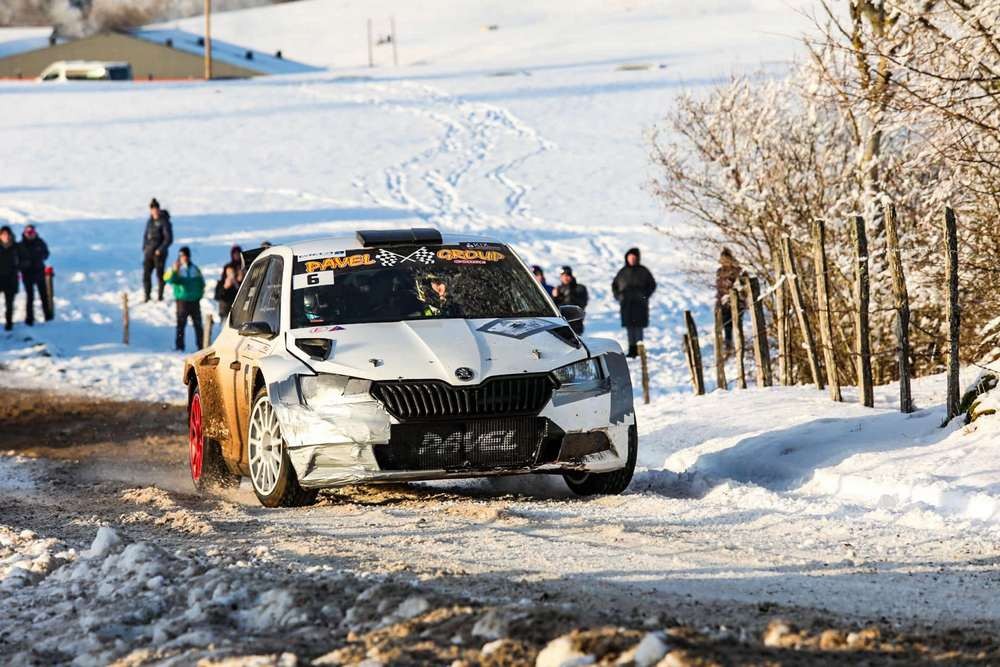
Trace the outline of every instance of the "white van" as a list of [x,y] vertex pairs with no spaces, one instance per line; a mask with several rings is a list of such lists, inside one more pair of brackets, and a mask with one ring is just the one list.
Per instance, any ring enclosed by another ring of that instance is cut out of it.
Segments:
[[58,61],[48,66],[39,77],[38,81],[63,81],[78,80],[85,81],[106,80],[121,81],[133,79],[132,69],[130,64],[126,62],[78,61]]

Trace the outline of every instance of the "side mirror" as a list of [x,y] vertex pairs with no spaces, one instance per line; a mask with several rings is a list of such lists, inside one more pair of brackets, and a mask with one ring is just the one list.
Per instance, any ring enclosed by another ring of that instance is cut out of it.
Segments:
[[269,323],[262,321],[253,321],[243,323],[239,328],[238,332],[239,336],[254,337],[272,338],[277,334],[272,329]]
[[574,305],[562,305],[560,308],[560,313],[565,320],[570,323],[574,323],[583,321],[585,316],[584,310],[580,306]]

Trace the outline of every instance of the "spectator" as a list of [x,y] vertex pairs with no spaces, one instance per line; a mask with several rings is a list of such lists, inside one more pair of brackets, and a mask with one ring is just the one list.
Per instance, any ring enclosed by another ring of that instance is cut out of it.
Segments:
[[532,265],[532,272],[535,279],[541,286],[546,293],[550,295],[553,293],[553,288],[546,282],[542,268],[538,265]]
[[649,325],[649,299],[656,287],[656,282],[647,268],[640,263],[641,256],[639,248],[630,248],[625,255],[625,265],[619,271],[613,281],[612,288],[614,297],[620,303],[621,325],[626,328],[628,339],[628,357],[633,358],[638,356],[638,343],[643,340],[643,329]]
[[[585,310],[588,300],[588,295],[586,287],[578,283],[572,273],[572,266],[562,266],[560,276],[560,285],[552,289],[552,296],[557,306],[570,305],[575,305]],[[582,319],[571,324],[572,329],[578,334],[582,334],[584,330],[584,323]]]
[[159,203],[154,197],[149,204],[150,215],[146,225],[143,240],[143,285],[146,302],[150,301],[152,288],[151,281],[152,273],[155,267],[158,283],[158,300],[163,301],[164,285],[164,273],[169,247],[173,241],[172,228],[169,211],[160,208]]
[[736,286],[742,271],[740,266],[729,249],[724,247],[720,255],[720,265],[716,272],[716,304],[721,306],[722,319],[725,341],[725,350],[726,356],[733,351],[733,341],[732,324],[734,316],[740,318],[744,306],[741,298],[739,306],[739,311],[735,314],[731,312],[731,301],[729,295],[731,289]]
[[241,246],[233,245],[230,252],[230,260],[224,267],[220,278],[215,287],[215,299],[218,303],[218,310],[220,318],[223,322],[227,318],[244,277],[244,267]]
[[5,332],[13,329],[13,305],[18,286],[19,250],[16,244],[14,235],[10,227],[6,225],[0,228],[0,289],[3,293],[5,301]]
[[185,348],[184,339],[186,324],[188,318],[192,319],[196,340],[196,349],[202,349],[203,332],[200,308],[200,301],[203,295],[205,282],[199,268],[191,262],[191,250],[186,246],[179,249],[177,260],[165,276],[165,282],[172,284],[174,297],[176,302],[176,326],[175,349],[183,352]]
[[29,224],[24,228],[19,246],[19,268],[25,288],[26,298],[26,314],[25,323],[29,326],[34,325],[34,296],[37,288],[41,301],[44,319],[49,322],[53,317],[53,312],[45,282],[45,262],[49,256],[49,251],[46,243],[38,234],[34,225]]

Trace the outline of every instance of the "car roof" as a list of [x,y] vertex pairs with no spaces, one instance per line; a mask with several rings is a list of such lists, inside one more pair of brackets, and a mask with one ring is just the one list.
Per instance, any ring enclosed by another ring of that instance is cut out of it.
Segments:
[[125,67],[129,66],[129,62],[119,61],[92,61],[72,60],[70,61],[57,61],[51,64],[49,67],[57,66],[68,67]]
[[[293,255],[297,255],[360,249],[364,247],[353,232],[352,234],[303,241],[287,244],[271,246],[275,249],[285,247],[290,249]],[[442,234],[442,244],[449,245],[466,242],[484,242],[502,244],[504,243],[494,238],[466,235]],[[430,244],[416,243],[413,245],[432,245]]]

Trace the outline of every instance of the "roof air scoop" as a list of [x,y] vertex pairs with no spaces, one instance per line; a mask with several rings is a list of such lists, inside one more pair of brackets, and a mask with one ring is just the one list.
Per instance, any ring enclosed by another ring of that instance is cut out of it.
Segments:
[[439,230],[431,228],[412,228],[408,229],[370,230],[361,230],[356,233],[357,240],[364,247],[401,245],[420,244],[443,244],[443,239]]

